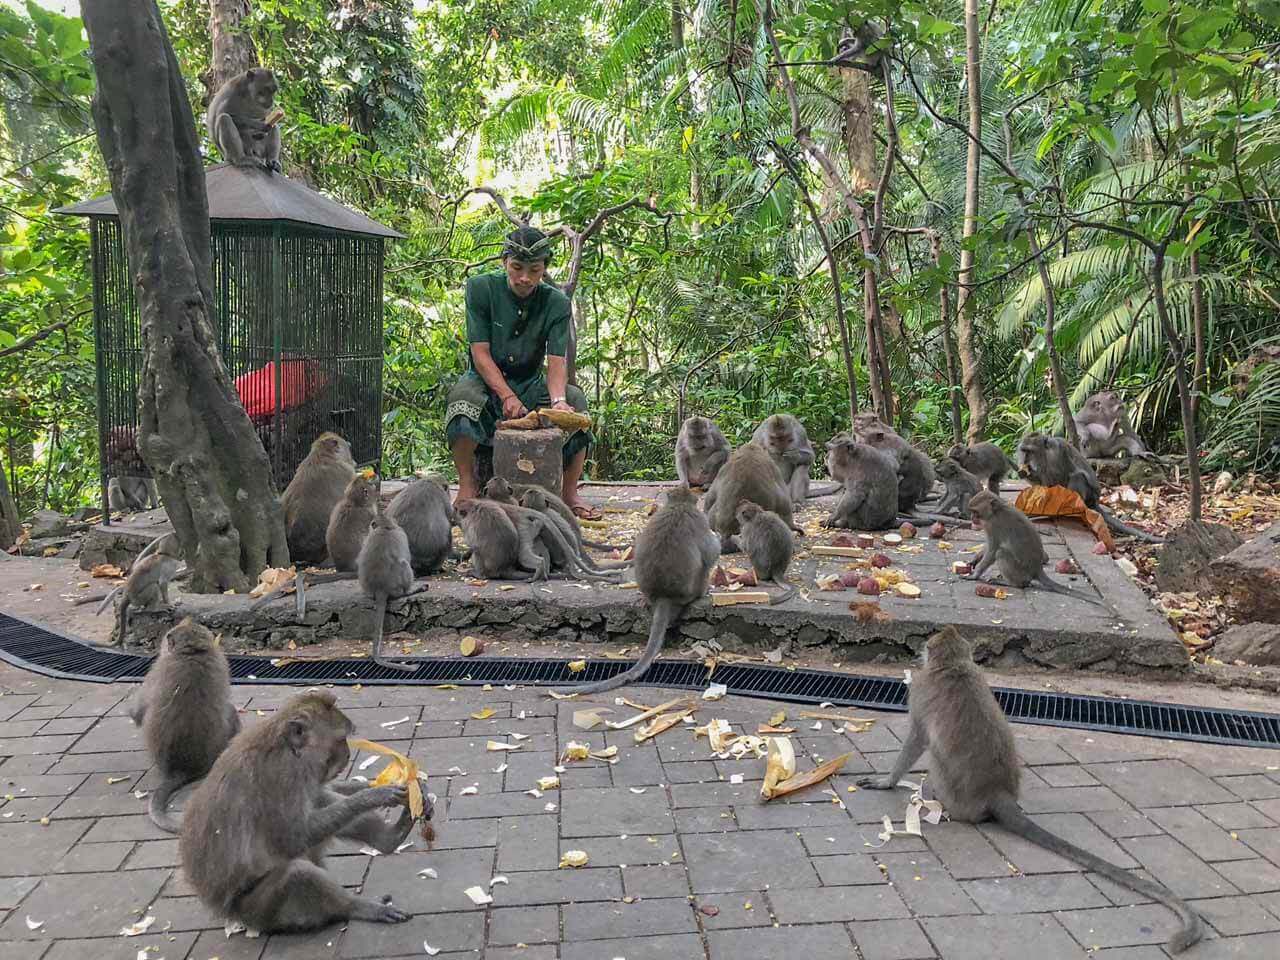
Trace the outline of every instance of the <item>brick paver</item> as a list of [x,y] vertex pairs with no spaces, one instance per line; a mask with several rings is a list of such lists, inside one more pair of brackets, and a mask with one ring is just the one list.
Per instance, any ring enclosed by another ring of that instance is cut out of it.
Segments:
[[[336,843],[327,864],[340,883],[371,895],[389,894],[414,918],[401,926],[355,923],[297,936],[226,937],[221,920],[200,905],[180,873],[175,841],[150,825],[140,793],[155,786],[155,772],[120,706],[131,688],[47,680],[0,665],[0,960],[60,960],[87,957],[128,960],[299,960],[422,957],[428,944],[443,958],[498,960],[796,960],[803,957],[872,960],[1167,960],[1163,945],[1175,925],[1170,912],[990,825],[925,824],[923,837],[876,838],[885,814],[900,827],[907,795],[856,790],[860,772],[889,769],[905,718],[883,713],[866,733],[808,730],[809,721],[792,720],[802,768],[852,750],[845,773],[786,801],[760,802],[761,761],[717,760],[685,724],[640,745],[631,731],[580,731],[572,725],[573,702],[556,703],[535,689],[338,688],[335,692],[363,736],[394,744],[423,763],[438,804],[434,850],[419,840],[400,854],[372,857]],[[1158,879],[1192,900],[1206,921],[1209,936],[1186,960],[1251,960],[1280,955],[1280,758],[1273,752],[1016,726],[1026,769],[1024,805],[1040,824],[1115,862]],[[720,716],[747,732],[785,705],[731,698],[699,705],[695,726]],[[616,762],[568,763],[559,789],[529,795],[538,777],[550,775],[569,739],[619,748]],[[236,687],[245,725],[256,723],[294,691],[277,687]],[[588,852],[588,867],[561,870],[558,858],[569,848]],[[474,884],[490,889],[494,904],[477,908],[462,892]],[[120,929],[148,915],[156,920],[143,936],[124,937]],[[635,687],[628,698],[655,704],[674,694]],[[513,753],[487,751],[489,739],[522,744]],[[495,715],[482,721],[470,716],[487,705]],[[384,760],[358,772],[372,778]]]

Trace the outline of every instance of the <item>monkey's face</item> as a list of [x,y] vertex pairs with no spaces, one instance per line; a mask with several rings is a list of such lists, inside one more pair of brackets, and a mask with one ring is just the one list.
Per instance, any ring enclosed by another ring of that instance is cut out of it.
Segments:
[[251,97],[264,108],[269,109],[273,106],[278,84],[271,70],[259,68],[248,70],[246,75],[248,79]]
[[957,444],[950,447],[947,452],[946,456],[962,464],[968,452],[968,448],[963,445]]
[[997,509],[996,502],[998,498],[986,490],[982,490],[970,497],[968,504],[969,513],[975,529],[983,529],[984,522],[989,521]]
[[944,479],[953,479],[959,476],[960,464],[950,456],[940,461],[935,469],[938,476]]
[[740,524],[746,524],[751,522],[758,518],[762,512],[762,508],[753,502],[749,501],[742,501],[736,509],[735,516]]
[[1043,463],[1049,439],[1040,433],[1031,433],[1021,439],[1018,448],[1018,473],[1027,478],[1039,472],[1039,465]]
[[457,500],[453,507],[454,512],[460,521],[471,517],[475,510],[475,501],[469,498]]
[[685,431],[686,439],[690,447],[696,450],[701,450],[708,444],[710,432],[710,422],[704,417],[691,417],[685,421]]

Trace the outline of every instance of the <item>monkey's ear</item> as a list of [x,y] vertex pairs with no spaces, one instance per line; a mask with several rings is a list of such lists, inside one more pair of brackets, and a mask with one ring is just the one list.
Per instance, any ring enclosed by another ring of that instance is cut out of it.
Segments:
[[300,755],[307,742],[308,726],[305,721],[298,719],[288,721],[286,732],[286,739],[292,752],[296,755]]

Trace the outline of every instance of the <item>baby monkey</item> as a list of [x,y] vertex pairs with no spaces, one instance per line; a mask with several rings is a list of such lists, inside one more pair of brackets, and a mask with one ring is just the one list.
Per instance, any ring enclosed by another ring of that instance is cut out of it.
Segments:
[[892,790],[928,749],[930,755],[928,782],[952,820],[965,823],[994,821],[1004,829],[1146,897],[1162,903],[1176,913],[1183,924],[1167,943],[1170,951],[1178,954],[1203,937],[1203,921],[1188,905],[1165,888],[1117,866],[1045,830],[1025,815],[1018,803],[1021,768],[1010,725],[973,659],[970,646],[950,625],[929,638],[925,648],[923,668],[914,673],[908,692],[909,728],[900,753],[888,777],[864,777],[858,784],[867,789]]
[[[948,456],[939,462],[936,468],[936,476],[942,480],[945,487],[945,492],[937,507],[937,512],[943,514],[954,512],[958,517],[969,518],[969,500],[983,488],[980,478],[966,469],[954,456]],[[998,489],[999,483],[998,479],[993,481]]]
[[771,605],[780,604],[792,598],[797,592],[797,586],[785,582],[785,576],[794,552],[794,541],[790,527],[776,513],[769,511],[750,501],[741,501],[737,507],[736,514],[740,529],[738,540],[750,559],[760,582],[771,582],[785,591],[769,600]]
[[980,580],[992,564],[997,564],[1004,579],[1010,586],[1024,588],[1034,584],[1049,591],[1082,600],[1106,608],[1105,603],[1053,581],[1042,569],[1048,560],[1041,537],[1028,517],[1015,507],[984,489],[970,497],[968,508],[974,522],[985,532],[986,544],[978,564],[968,577]]
[[171,608],[168,590],[170,582],[181,570],[180,547],[175,536],[167,535],[154,542],[155,552],[140,557],[130,570],[125,584],[108,594],[98,609],[99,614],[119,591],[121,595],[118,603],[116,636],[106,646],[124,646],[129,627],[129,610],[136,607],[152,611]]
[[158,828],[177,834],[181,828],[166,811],[172,793],[205,776],[241,727],[239,715],[231,699],[229,665],[216,637],[208,629],[187,617],[165,634],[157,656],[127,711],[135,726],[141,726],[146,746],[160,773],[162,783],[150,793],[149,816]]
[[949,448],[947,456],[955,460],[958,465],[982,481],[993,494],[999,494],[1001,480],[1011,471],[1016,472],[1016,467],[998,446],[989,442],[982,442],[968,446],[957,444]]

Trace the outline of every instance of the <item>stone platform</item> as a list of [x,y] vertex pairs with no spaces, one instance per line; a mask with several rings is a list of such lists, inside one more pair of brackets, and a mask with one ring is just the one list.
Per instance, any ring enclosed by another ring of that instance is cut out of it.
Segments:
[[[420,762],[437,799],[435,849],[419,840],[399,854],[372,857],[345,843],[335,844],[325,864],[339,882],[368,896],[389,895],[412,918],[402,925],[338,924],[310,934],[246,938],[198,903],[178,864],[177,840],[153,827],[144,810],[158,777],[122,707],[133,687],[48,680],[0,664],[0,955],[3,960],[310,960],[427,957],[427,945],[445,960],[1169,960],[1162,945],[1176,926],[1172,913],[990,825],[923,824],[923,835],[877,839],[885,814],[901,828],[908,794],[857,790],[857,777],[890,769],[904,732],[904,716],[857,711],[876,720],[864,733],[801,717],[797,705],[736,698],[698,704],[697,725],[719,717],[747,733],[785,709],[800,770],[850,752],[844,771],[827,782],[765,805],[758,799],[763,761],[716,759],[686,725],[637,745],[632,730],[582,732],[571,720],[583,702],[556,703],[534,689],[345,688],[335,692],[360,735],[387,743]],[[1022,805],[1035,821],[1113,862],[1165,883],[1205,918],[1207,938],[1178,960],[1260,960],[1280,955],[1280,766],[1275,752],[1017,725],[1014,734],[1024,763]],[[618,747],[616,762],[570,762],[556,790],[528,794],[552,769],[570,740]],[[255,725],[295,691],[280,687],[236,686],[232,692],[246,726]],[[628,698],[655,706],[677,694],[633,687]],[[580,849],[590,858],[581,869],[558,868],[561,854]],[[351,768],[372,779],[385,761],[356,757]],[[494,903],[479,908],[463,892],[474,885],[487,889]],[[122,929],[149,918],[145,934],[124,937]],[[516,744],[515,752],[490,752],[489,739]],[[635,712],[602,697],[617,719]]]
[[[1123,672],[1178,671],[1188,664],[1187,652],[1162,617],[1110,557],[1093,555],[1093,536],[1075,522],[1041,524],[1051,562],[1070,556],[1085,576],[1054,578],[1106,601],[1119,617],[1103,607],[1040,590],[1008,590],[1006,599],[977,597],[974,583],[951,573],[952,561],[971,558],[982,537],[980,533],[953,527],[942,541],[922,536],[891,547],[878,537],[875,552],[882,552],[922,590],[915,600],[887,592],[877,600],[885,618],[864,624],[851,613],[850,602],[870,600],[851,589],[833,592],[816,588],[817,578],[846,570],[852,559],[813,555],[811,546],[830,543],[834,533],[819,526],[831,503],[822,497],[811,501],[798,517],[808,534],[800,541],[789,579],[802,588],[796,598],[776,606],[713,606],[708,599],[695,604],[677,628],[684,639],[720,641],[730,651],[771,649],[788,642],[802,647],[836,643],[846,663],[913,658],[931,631],[952,623],[979,645],[984,662],[1005,666],[1082,667]],[[506,638],[644,645],[649,617],[638,591],[621,586],[558,581],[537,584],[469,581],[469,566],[464,564],[429,579],[428,591],[395,605],[386,629],[433,636],[489,633]],[[307,617],[299,623],[290,596],[254,613],[245,597],[178,594],[176,616],[192,615],[220,633],[231,650],[299,647],[333,638],[371,636],[372,606],[354,582],[339,582],[309,589]],[[661,486],[591,485],[586,497],[605,508],[609,531],[589,530],[587,535],[627,544],[645,521],[645,507],[661,498]],[[152,644],[172,622],[170,614],[133,613],[131,643]],[[724,566],[749,567],[744,554],[725,556]]]

